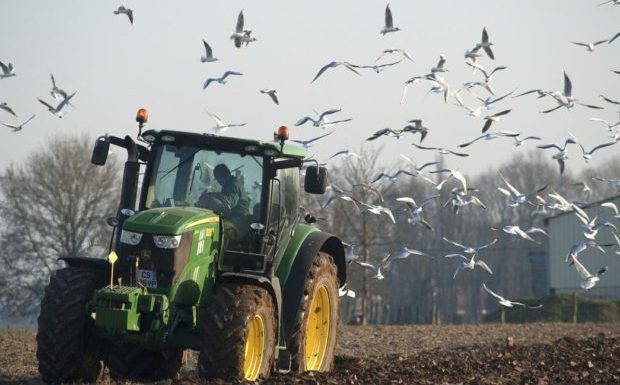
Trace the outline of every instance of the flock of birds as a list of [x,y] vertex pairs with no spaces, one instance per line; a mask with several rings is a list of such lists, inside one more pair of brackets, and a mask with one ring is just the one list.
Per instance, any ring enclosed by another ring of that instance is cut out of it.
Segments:
[[[411,77],[404,82],[400,104],[405,103],[408,90],[415,84],[425,82],[430,85],[429,93],[440,94],[446,104],[452,101],[455,106],[464,110],[468,116],[482,119],[481,135],[459,145],[459,150],[421,145],[431,131],[420,119],[408,120],[401,129],[381,128],[365,140],[372,141],[387,137],[397,139],[407,136],[419,135],[419,142],[412,145],[419,150],[461,157],[470,156],[462,150],[480,142],[509,137],[517,148],[530,141],[543,141],[539,136],[523,136],[518,131],[489,131],[508,118],[512,108],[490,113],[501,102],[534,94],[540,99],[549,99],[556,104],[540,112],[547,114],[563,108],[570,110],[578,106],[600,111],[604,106],[583,103],[573,95],[571,78],[564,72],[564,84],[561,90],[534,89],[514,95],[516,89],[498,96],[493,85],[493,77],[507,70],[507,66],[498,66],[492,69],[483,67],[483,57],[495,61],[494,44],[485,26],[480,39],[464,53],[465,64],[471,68],[472,76],[481,75],[477,80],[469,81],[457,86],[447,80],[447,58],[443,53],[427,73]],[[523,193],[500,174],[503,185],[497,190],[506,197],[509,208],[530,205],[535,208],[534,214],[547,215],[552,211],[572,211],[583,224],[586,241],[575,244],[566,256],[566,262],[574,266],[581,279],[581,287],[591,290],[608,268],[603,267],[592,275],[577,258],[579,254],[590,248],[602,250],[613,246],[620,255],[616,224],[608,221],[600,222],[597,217],[591,218],[579,205],[564,198],[547,185]],[[377,195],[377,201],[383,202],[383,198],[376,186],[386,180],[393,182],[404,176],[419,177],[440,192],[447,181],[454,180],[459,184],[449,191],[449,198],[442,206],[451,206],[455,214],[467,206],[487,207],[475,194],[479,190],[468,185],[465,176],[457,169],[426,170],[439,162],[429,162],[419,166],[407,156],[401,155],[407,166],[390,172],[379,172],[360,187]],[[338,68],[344,68],[359,76],[363,70],[372,70],[378,74],[407,61],[413,62],[412,54],[401,48],[387,48],[380,52],[373,64],[361,65],[346,61],[331,61],[320,68],[310,83],[315,81]],[[551,157],[558,162],[560,175],[564,172],[569,146],[578,145],[586,162],[590,160],[595,152],[615,145],[620,139],[620,120],[612,123],[600,118],[590,118],[605,125],[611,138],[587,151],[572,133],[562,144],[544,144],[537,146],[542,150],[557,150]],[[478,267],[492,275],[492,270],[480,257],[481,252],[492,247],[497,239],[480,246],[470,246],[442,237],[443,241],[459,250],[443,257],[459,261],[453,276],[454,280],[460,272],[473,270]],[[342,109],[334,108],[322,112],[314,111],[316,115],[300,117],[294,126],[310,124],[315,128],[332,130],[305,140],[292,140],[307,149],[335,132],[336,125],[352,121],[350,117],[336,118]],[[393,262],[415,255],[431,257],[424,252],[406,247],[396,252],[388,253],[378,265],[360,261],[352,245],[347,245],[346,261],[373,271],[372,279],[384,279],[383,273]],[[337,200],[348,201],[359,209],[387,217],[391,222],[397,223],[391,209],[380,204],[372,204],[356,198],[352,192],[331,183],[330,193],[321,207],[326,208]],[[396,199],[398,205],[404,205],[408,223],[433,231],[431,220],[425,216],[425,207],[440,199],[440,194],[422,198],[404,196]],[[62,119],[77,92],[68,93],[59,87],[51,74],[51,95],[55,103],[36,98],[54,115]],[[246,29],[244,11],[240,10],[230,38],[236,48],[247,47],[256,40],[251,29]],[[531,242],[542,243],[533,237],[539,234],[550,237],[542,228],[533,227],[524,229],[514,225],[507,225],[500,229],[495,229]],[[243,76],[242,72],[227,70],[219,77],[209,77],[201,86],[205,90],[215,84],[225,85],[229,80]],[[399,32],[388,3],[384,13],[384,25],[379,31],[381,35]],[[611,37],[593,42],[572,42],[591,52],[604,44],[613,44],[620,36],[619,32]],[[208,112],[215,123],[214,131],[219,134],[230,128],[244,126],[246,123],[228,123],[214,113]],[[199,58],[202,63],[212,63],[219,60],[208,42],[203,39],[204,54]],[[617,243],[597,244],[596,237],[602,227],[613,232]],[[507,300],[491,290],[483,283],[483,288],[505,306],[540,307]],[[0,62],[0,80],[17,76],[13,64]],[[344,158],[360,158],[360,155],[343,148],[328,158],[326,162]],[[120,6],[112,13],[125,16],[134,25],[134,10]],[[34,114],[20,124],[2,123],[17,133],[35,118]],[[261,89],[260,93],[266,95],[278,106],[279,102],[276,89]],[[594,177],[597,181],[611,184],[620,192],[620,176],[614,179]],[[620,220],[618,209],[611,201],[600,205],[614,212],[614,220]],[[0,109],[17,118],[15,111],[7,102],[1,102]],[[618,106],[620,101],[600,94],[605,103]],[[344,287],[340,295],[355,296],[353,291]],[[478,102],[478,106],[467,105],[465,95]],[[441,181],[432,179],[433,174],[448,175]],[[384,58],[396,55],[399,59],[383,63]],[[620,4],[618,0],[611,0],[600,4]],[[584,191],[591,188],[584,182],[580,182]],[[544,197],[544,190],[552,190]],[[611,71],[620,75],[620,71]]]

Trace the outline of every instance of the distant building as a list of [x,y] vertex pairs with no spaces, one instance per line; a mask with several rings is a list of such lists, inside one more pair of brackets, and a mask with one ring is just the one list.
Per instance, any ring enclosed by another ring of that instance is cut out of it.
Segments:
[[[605,254],[596,249],[590,247],[579,255],[579,259],[589,272],[595,274],[602,266],[608,266],[608,270],[595,287],[587,292],[579,287],[580,277],[574,267],[568,265],[565,261],[567,255],[573,245],[587,240],[583,234],[582,222],[576,216],[574,211],[561,213],[545,219],[550,237],[547,263],[548,283],[550,293],[566,293],[575,292],[579,294],[597,298],[611,298],[620,299],[620,256],[614,252],[619,248],[608,248]],[[620,195],[614,197],[590,204],[581,208],[592,218],[597,217],[597,223],[609,221],[620,227],[620,221],[613,218],[613,210],[599,205],[605,202],[613,202],[620,208]],[[596,238],[598,244],[616,243],[611,228],[601,227]]]

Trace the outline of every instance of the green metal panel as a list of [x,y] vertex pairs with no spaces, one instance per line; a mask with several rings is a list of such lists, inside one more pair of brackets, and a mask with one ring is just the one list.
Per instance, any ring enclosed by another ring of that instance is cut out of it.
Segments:
[[197,227],[206,223],[219,223],[219,217],[210,210],[194,207],[162,207],[142,211],[129,218],[124,222],[123,229],[137,232],[164,235],[178,235]]
[[299,250],[308,235],[319,230],[315,227],[303,224],[299,224],[296,228],[286,248],[279,261],[275,261],[276,271],[276,275],[283,285],[287,279]]

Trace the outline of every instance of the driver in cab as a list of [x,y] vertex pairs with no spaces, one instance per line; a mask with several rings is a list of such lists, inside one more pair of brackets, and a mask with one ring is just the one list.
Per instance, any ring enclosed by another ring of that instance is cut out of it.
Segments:
[[249,208],[250,202],[246,194],[241,180],[233,175],[225,164],[219,164],[213,170],[213,174],[215,179],[221,187],[221,191],[217,193],[205,191],[200,197],[196,205],[200,207],[208,208],[213,210],[225,217],[232,218],[240,218],[249,214]]

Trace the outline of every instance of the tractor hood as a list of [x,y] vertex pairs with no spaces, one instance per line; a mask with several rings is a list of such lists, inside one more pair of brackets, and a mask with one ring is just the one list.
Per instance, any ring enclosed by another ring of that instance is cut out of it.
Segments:
[[219,216],[211,210],[193,207],[163,207],[145,210],[135,214],[124,222],[123,229],[134,232],[167,235],[178,235],[186,232],[196,226],[208,223],[219,223]]

